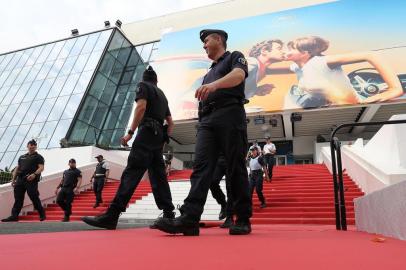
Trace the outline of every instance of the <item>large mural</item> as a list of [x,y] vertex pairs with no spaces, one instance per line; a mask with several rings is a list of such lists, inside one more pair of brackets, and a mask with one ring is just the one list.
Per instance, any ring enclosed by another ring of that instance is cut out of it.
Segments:
[[167,34],[162,39],[156,61],[152,64],[159,74],[159,86],[167,95],[174,120],[185,120],[197,117],[197,101],[194,97],[195,90],[201,85],[203,77],[210,68],[211,60],[207,58],[199,37],[199,30],[207,28],[222,29],[229,33],[228,50],[237,50],[244,53],[248,61],[249,75],[246,81],[245,93],[249,103],[245,105],[247,113],[272,112],[287,110],[294,111],[326,107],[388,102],[402,102],[406,96],[406,39],[403,16],[406,12],[406,2],[393,0],[381,1],[353,0],[344,0],[319,5],[235,20]]

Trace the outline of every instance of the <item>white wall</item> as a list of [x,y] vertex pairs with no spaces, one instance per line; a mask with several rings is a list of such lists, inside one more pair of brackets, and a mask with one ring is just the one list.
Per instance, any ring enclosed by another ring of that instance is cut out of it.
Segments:
[[300,137],[295,137],[293,140],[293,154],[294,156],[298,156],[313,155],[314,151],[314,144],[316,140],[316,136],[302,136]]

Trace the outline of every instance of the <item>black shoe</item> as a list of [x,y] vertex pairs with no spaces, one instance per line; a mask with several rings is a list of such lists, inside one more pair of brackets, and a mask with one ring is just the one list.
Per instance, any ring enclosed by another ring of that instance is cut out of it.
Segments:
[[109,208],[106,213],[93,217],[88,217],[86,216],[81,218],[81,220],[89,225],[96,227],[103,228],[110,230],[114,230],[116,229],[120,213]]
[[18,217],[16,216],[10,216],[6,218],[1,220],[3,222],[18,222]]
[[260,208],[266,208],[267,206],[265,202],[263,202],[262,204],[261,202]]
[[162,217],[157,218],[149,227],[151,229],[158,229],[157,224],[161,218],[162,219],[165,218],[170,219],[174,219],[175,217],[175,212],[164,212]]
[[93,206],[93,208],[95,208],[99,207],[100,203],[98,202],[96,202]]
[[236,223],[231,226],[229,230],[229,234],[232,235],[246,235],[251,233],[251,225],[249,219],[237,219]]
[[219,220],[224,220],[222,219],[226,218],[226,205],[222,205],[221,208],[221,210],[219,214]]
[[229,228],[234,224],[233,217],[227,217],[223,224],[220,225],[220,228]]
[[70,216],[67,215],[66,214],[62,220],[62,222],[69,222],[70,220]]
[[39,219],[40,221],[44,221],[46,218],[46,216],[45,211],[39,214]]
[[163,218],[156,221],[156,228],[164,232],[172,234],[182,234],[186,236],[198,236],[199,234],[199,222],[190,220],[185,216],[181,216],[174,219]]

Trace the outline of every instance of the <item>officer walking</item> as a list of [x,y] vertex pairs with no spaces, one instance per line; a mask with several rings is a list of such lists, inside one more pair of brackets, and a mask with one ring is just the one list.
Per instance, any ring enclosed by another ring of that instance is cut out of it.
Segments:
[[28,152],[25,154],[19,157],[17,166],[13,172],[12,185],[14,188],[14,195],[15,201],[12,209],[11,216],[2,220],[4,222],[18,221],[18,217],[23,205],[26,191],[35,208],[39,212],[40,222],[46,219],[45,211],[42,205],[39,197],[38,184],[41,174],[44,169],[44,159],[37,151],[37,142],[34,140],[30,140],[27,144]]
[[63,177],[60,183],[55,190],[55,194],[57,194],[57,204],[61,207],[64,212],[64,217],[61,222],[69,222],[72,211],[72,203],[74,198],[74,194],[78,192],[81,185],[82,179],[82,174],[80,170],[76,168],[76,162],[73,158],[69,160],[68,166],[69,164],[69,169],[63,172]]
[[269,136],[266,139],[266,143],[263,148],[263,151],[267,169],[269,180],[270,182],[272,179],[274,162],[274,156],[276,153],[276,148],[274,144],[272,142]]
[[169,135],[172,131],[173,127],[173,123],[167,100],[162,90],[157,87],[157,75],[151,66],[143,74],[143,80],[138,85],[135,100],[137,104],[134,117],[129,131],[127,135],[121,138],[122,145],[126,146],[128,142],[133,137],[134,131],[138,128],[137,134],[132,145],[132,148],[128,157],[127,165],[121,176],[121,182],[114,199],[106,213],[95,217],[83,217],[82,220],[86,223],[93,226],[109,229],[116,229],[117,224],[120,213],[125,210],[129,201],[146,170],[148,170],[149,177],[155,201],[159,209],[163,210],[163,218],[174,218],[174,207],[169,186],[167,180],[163,158],[163,149],[164,141],[167,136],[164,132],[164,119],[167,123],[167,131]]
[[108,164],[107,162],[102,155],[99,155],[95,157],[98,161],[95,171],[92,177],[91,182],[93,181],[93,190],[95,194],[96,198],[96,201],[93,207],[93,208],[97,208],[100,204],[101,203],[103,203],[102,196],[102,191],[104,187],[107,177],[108,179],[109,171]]
[[174,219],[162,219],[157,222],[158,229],[171,234],[182,233],[186,235],[199,235],[199,222],[210,186],[220,151],[224,153],[226,159],[227,173],[231,188],[231,194],[234,204],[233,208],[237,216],[237,220],[229,229],[229,234],[249,234],[251,230],[250,218],[252,214],[252,207],[249,194],[248,177],[245,165],[245,152],[248,146],[246,124],[246,114],[243,106],[245,98],[244,91],[245,79],[248,75],[247,62],[243,54],[237,51],[232,52],[226,51],[228,34],[221,30],[208,29],[200,31],[200,38],[204,45],[205,50],[209,58],[213,60],[210,70],[205,76],[202,85],[197,89],[195,96],[199,101],[199,122],[195,150],[195,159],[193,171],[191,178],[191,189],[180,210],[181,216]]
[[260,208],[265,208],[266,206],[265,198],[262,191],[263,191],[263,173],[265,172],[267,182],[269,178],[268,175],[266,168],[266,164],[262,155],[261,157],[258,152],[258,148],[254,146],[251,146],[250,151],[249,164],[250,172],[249,177],[251,198],[254,190],[254,188],[256,192],[259,199],[261,203]]

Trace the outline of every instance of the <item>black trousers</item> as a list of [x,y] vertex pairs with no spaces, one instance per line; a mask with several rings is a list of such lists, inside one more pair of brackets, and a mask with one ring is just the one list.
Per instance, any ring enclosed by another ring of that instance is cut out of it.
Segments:
[[104,187],[105,181],[105,177],[101,176],[103,177],[95,177],[94,179],[93,186],[93,190],[95,194],[96,198],[96,203],[101,203],[103,202],[102,197],[102,191]]
[[233,208],[238,218],[247,219],[251,217],[252,213],[252,205],[249,193],[249,188],[247,171],[245,165],[245,158],[246,150],[248,146],[247,139],[246,118],[245,111],[242,105],[237,104],[218,109],[208,115],[202,117],[199,122],[195,150],[195,158],[191,180],[191,189],[180,210],[189,219],[193,221],[199,221],[207,198],[208,191],[211,185],[215,168],[220,150],[225,155],[227,171],[226,175],[230,184],[231,197],[233,198]]
[[72,204],[74,197],[74,193],[73,188],[66,187],[62,187],[57,196],[57,200],[56,201],[57,203],[61,208],[64,212],[65,216],[70,216],[72,213]]
[[227,201],[225,195],[221,189],[220,184],[221,179],[226,175],[226,166],[221,164],[217,163],[213,176],[212,182],[210,188],[213,197],[217,202],[219,204],[222,206],[226,205],[226,213],[227,217],[231,217],[233,215],[233,211],[232,210],[233,204],[231,196],[231,188],[229,184],[229,182],[226,177],[226,183]]
[[261,203],[265,203],[265,199],[262,190],[263,192],[263,171],[261,170],[255,170],[257,171],[252,171],[249,176],[250,185],[250,189],[251,199],[255,188],[255,190],[259,199]]
[[269,154],[265,154],[267,155],[264,155],[264,157],[267,167],[269,179],[270,181],[272,178],[273,168],[275,161],[274,155]]
[[20,179],[17,179],[16,184],[14,187],[14,195],[15,201],[12,210],[12,216],[17,217],[18,217],[20,213],[24,203],[25,193],[27,192],[28,195],[33,204],[35,210],[36,209],[40,215],[44,215],[45,211],[41,203],[39,196],[40,195],[38,189],[38,182],[36,181],[31,181],[31,182]]
[[163,157],[162,148],[155,150],[151,150],[138,146],[133,146],[128,157],[127,165],[122,174],[119,187],[111,205],[111,207],[120,212],[124,212],[135,190],[143,176],[146,170],[148,170],[149,178],[156,204],[159,209],[165,212],[171,212],[175,209],[173,204],[169,185],[167,179]]

